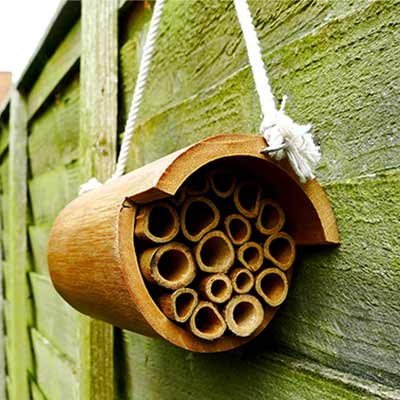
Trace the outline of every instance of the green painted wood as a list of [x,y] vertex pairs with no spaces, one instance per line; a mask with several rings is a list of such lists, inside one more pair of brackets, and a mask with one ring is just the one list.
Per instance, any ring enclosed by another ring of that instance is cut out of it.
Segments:
[[47,399],[56,400],[75,400],[79,399],[79,383],[75,368],[69,359],[68,359],[53,346],[52,343],[35,329],[31,329],[31,336],[33,347],[36,371],[36,380],[43,393]]
[[[399,40],[400,3],[390,0],[386,2],[377,1],[371,2],[366,7],[337,19],[331,19],[310,34],[300,35],[282,46],[266,53],[264,57],[274,91],[278,99],[284,94],[289,95],[288,113],[300,122],[312,122],[317,139],[321,142],[323,159],[317,171],[319,178],[324,181],[338,180],[391,169],[399,168],[399,135],[396,135],[397,113],[397,86],[399,82],[398,66],[399,48],[396,44]],[[181,67],[187,64],[190,53],[173,63],[168,58],[167,44],[172,43],[179,49],[185,35],[181,32],[173,37],[168,30],[157,48],[156,62],[164,54],[170,62],[168,66],[155,62],[149,79],[157,88],[146,90],[146,102],[155,102],[150,106],[143,104],[140,118],[141,124],[136,131],[131,148],[129,169],[142,165],[176,149],[213,134],[224,132],[258,132],[260,111],[251,73],[248,66],[243,66],[212,86],[205,79],[202,89],[187,93],[187,97],[178,103],[179,82],[197,82],[196,76],[186,74],[180,79]],[[185,1],[181,7],[188,14],[183,20],[196,16]],[[218,28],[215,38],[227,28],[228,22],[223,24],[215,17]],[[209,49],[203,49],[198,58],[209,59]],[[229,68],[230,58],[226,57],[219,69]],[[174,21],[164,21],[164,29],[173,29]],[[208,69],[203,76],[213,75]],[[259,11],[261,16],[266,11],[266,7]],[[209,25],[204,25],[202,31],[207,31]],[[262,36],[263,48],[267,37]],[[171,88],[173,82],[176,88],[176,93]]]
[[[33,177],[40,175],[53,169],[58,165],[66,165],[78,159],[79,125],[79,72],[78,68],[74,68],[64,80],[63,84],[58,86],[52,93],[45,106],[35,116],[30,122],[30,134],[28,139],[29,159],[31,172]],[[46,149],[45,153],[42,149]]]
[[[81,66],[80,145],[79,143],[82,183],[93,176],[102,181],[110,177],[115,166],[116,156],[118,57],[118,0],[83,0],[82,5],[82,41]],[[114,400],[114,326],[82,316],[80,322],[80,398],[85,399]]]
[[8,147],[9,137],[9,128],[8,121],[4,123],[2,122],[0,122],[0,157],[1,157]]
[[78,195],[80,180],[80,172],[78,164],[74,163],[67,167],[61,166],[57,167],[53,170],[42,175],[36,177],[29,182],[29,191],[34,222],[35,225],[52,224],[55,218],[65,205]]
[[51,225],[46,224],[44,225],[33,225],[29,226],[29,239],[31,247],[33,258],[33,267],[35,271],[46,276],[48,273],[47,250],[48,246],[48,239],[51,228]]
[[78,362],[79,356],[78,318],[78,313],[63,300],[58,294],[54,288],[49,278],[35,273],[30,273],[30,280],[32,291],[35,310],[36,329],[51,341],[51,342],[62,354],[70,359],[74,364]]
[[371,391],[360,381],[355,380],[350,376],[338,373],[306,360],[290,357],[274,352],[266,347],[265,339],[259,339],[244,350],[234,351],[223,354],[206,355],[187,352],[169,345],[161,341],[126,332],[120,342],[117,354],[117,360],[124,369],[120,376],[118,400],[133,399],[153,400],[170,399],[178,400],[203,399],[211,400],[230,399],[252,400],[257,399],[274,399],[278,400],[293,399],[354,399],[395,398],[392,392],[376,387]]
[[27,273],[29,266],[27,255],[27,232],[26,225],[27,203],[27,153],[26,149],[27,143],[27,117],[25,101],[15,89],[11,96],[10,116],[9,173],[9,202],[8,206],[10,219],[9,233],[10,247],[9,263],[10,283],[8,293],[11,309],[10,326],[7,332],[11,339],[11,351],[12,363],[9,372],[12,382],[10,393],[11,400],[24,400],[29,398],[28,371],[31,367],[31,352],[28,331],[28,324],[31,318],[29,303],[29,289],[27,279]]
[[326,188],[337,218],[341,236],[341,246],[333,249],[304,249],[295,272],[291,290],[288,299],[273,324],[273,333],[276,342],[295,352],[303,354],[333,368],[353,373],[376,382],[400,389],[400,255],[400,201],[400,174],[369,178],[330,185]]
[[78,21],[71,29],[63,41],[46,64],[29,93],[27,97],[28,115],[30,119],[45,101],[62,79],[79,60],[80,52],[80,38],[81,34],[80,21]]

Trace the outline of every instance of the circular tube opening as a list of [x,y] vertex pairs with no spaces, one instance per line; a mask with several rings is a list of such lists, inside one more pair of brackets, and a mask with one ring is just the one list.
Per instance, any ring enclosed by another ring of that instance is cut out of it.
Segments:
[[192,316],[192,330],[194,334],[204,339],[211,340],[220,337],[224,333],[225,329],[225,324],[221,316],[217,314],[219,312],[211,304],[209,305],[204,305],[198,308],[195,312],[194,319]]
[[259,265],[259,264],[263,257],[263,255],[259,250],[258,248],[254,247],[248,247],[244,250],[243,254],[243,258],[246,263],[250,266],[254,266]]
[[190,264],[188,259],[186,255],[182,251],[174,249],[170,249],[165,251],[160,257],[158,264],[158,271],[161,277],[167,281],[173,283],[178,282],[185,276],[190,273]]
[[203,245],[200,254],[201,259],[205,266],[212,268],[217,268],[225,265],[227,260],[231,255],[231,250],[227,242],[222,238],[218,236],[214,236],[206,240]]
[[255,316],[256,310],[253,304],[244,300],[243,302],[237,304],[233,311],[233,320],[240,328],[247,327],[245,328],[252,327],[256,319]]
[[264,294],[267,297],[275,303],[279,301],[285,292],[285,285],[282,277],[275,273],[269,273],[262,278],[261,283],[261,289]]
[[291,243],[285,238],[279,237],[273,240],[272,240],[270,244],[269,249],[271,256],[279,262],[283,264],[284,264],[288,263],[291,258],[293,250],[292,249]]
[[236,177],[232,172],[225,170],[222,171],[216,171],[211,174],[211,184],[213,189],[218,196],[226,198],[232,194],[236,183]]
[[175,228],[176,220],[175,216],[167,206],[161,205],[155,205],[151,210],[149,216],[148,228],[150,233],[156,237],[161,238],[167,237],[173,232]]
[[257,183],[253,182],[247,182],[238,188],[237,198],[237,202],[238,202],[241,208],[239,211],[243,212],[249,217],[254,217],[258,214],[260,191],[260,187]]
[[261,220],[261,224],[265,229],[270,230],[274,228],[280,221],[280,215],[276,207],[270,204],[266,204],[262,209],[260,218]]
[[243,241],[247,236],[248,232],[248,226],[241,219],[235,218],[230,221],[229,226],[229,230],[233,240],[238,243]]
[[253,280],[249,272],[245,271],[240,271],[236,277],[235,286],[236,286],[236,290],[240,292],[240,293],[244,293],[250,290],[253,285]]
[[226,294],[229,289],[229,288],[227,284],[224,280],[220,279],[215,279],[211,284],[211,288],[210,288],[212,295],[216,298],[222,298],[226,297]]
[[188,180],[186,184],[187,192],[190,195],[198,195],[203,194],[207,192],[209,188],[209,183],[207,179],[204,174],[197,173],[197,174],[192,175]]
[[185,292],[177,296],[175,301],[176,307],[176,311],[177,317],[181,320],[186,320],[188,316],[192,313],[193,309],[196,304],[196,299],[194,295],[189,292]]

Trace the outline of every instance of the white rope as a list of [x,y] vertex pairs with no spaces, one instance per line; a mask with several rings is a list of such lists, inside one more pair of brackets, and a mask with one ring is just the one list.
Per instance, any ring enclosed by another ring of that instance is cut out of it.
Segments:
[[249,60],[253,75],[257,92],[259,97],[263,119],[260,129],[267,142],[268,147],[261,152],[265,153],[269,153],[278,160],[287,155],[290,163],[299,178],[301,182],[314,178],[313,169],[320,159],[320,154],[319,147],[314,144],[312,136],[310,132],[312,125],[301,125],[297,124],[283,112],[286,101],[286,96],[284,96],[280,110],[277,109],[272,91],[268,79],[263,61],[259,42],[255,28],[253,24],[251,14],[246,0],[234,0],[235,8],[245,41]]
[[[150,68],[151,61],[154,50],[155,43],[163,9],[165,0],[156,0],[155,6],[151,20],[149,29],[143,49],[142,57],[140,62],[139,71],[131,104],[124,132],[123,139],[119,154],[115,171],[111,178],[107,182],[111,181],[123,175],[125,170],[128,159],[130,145],[133,135],[139,109]],[[86,183],[80,186],[80,194],[87,192],[102,185],[96,178],[90,178]]]

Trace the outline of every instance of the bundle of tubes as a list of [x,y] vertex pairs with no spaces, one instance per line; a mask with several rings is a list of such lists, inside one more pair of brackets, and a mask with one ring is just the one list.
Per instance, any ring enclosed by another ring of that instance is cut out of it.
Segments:
[[174,197],[146,204],[139,209],[135,222],[136,250],[139,254],[139,265],[150,292],[164,315],[203,340],[216,340],[224,335],[249,336],[262,324],[267,307],[278,307],[286,299],[289,284],[286,273],[295,260],[295,243],[291,236],[283,231],[285,224],[285,215],[279,204],[263,192],[263,186],[256,181],[243,178],[232,169],[217,168],[208,171],[200,170],[189,178]]

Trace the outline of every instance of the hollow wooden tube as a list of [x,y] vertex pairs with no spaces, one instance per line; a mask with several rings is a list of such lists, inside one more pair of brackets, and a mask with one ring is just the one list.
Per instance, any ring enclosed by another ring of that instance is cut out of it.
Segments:
[[238,183],[236,188],[234,192],[234,203],[238,211],[243,215],[248,218],[254,218],[258,215],[260,207],[260,203],[262,191],[261,185],[254,181],[250,180],[244,181]]
[[184,185],[185,191],[189,196],[198,196],[207,193],[210,188],[210,183],[207,174],[206,174],[202,172],[196,172],[188,178]]
[[223,314],[228,327],[231,332],[240,337],[246,337],[251,335],[261,324],[264,318],[264,310],[260,301],[254,296],[247,294],[233,296],[226,306],[225,306]]
[[252,230],[250,222],[244,217],[240,214],[231,214],[225,218],[224,222],[225,230],[229,238],[234,245],[241,245],[249,241],[251,236]]
[[165,293],[159,296],[157,303],[164,314],[169,318],[177,322],[182,323],[186,322],[189,319],[198,303],[198,295],[196,291],[190,288],[180,288],[171,293]]
[[244,294],[249,292],[253,288],[255,280],[253,274],[246,268],[236,268],[231,271],[229,275],[231,279],[232,286],[234,291],[239,294]]
[[215,230],[208,233],[203,237],[197,245],[194,252],[198,267],[203,271],[209,273],[226,273],[234,263],[235,259],[235,253],[233,245],[222,231]]
[[233,289],[231,281],[227,275],[220,273],[212,274],[205,277],[200,281],[198,288],[199,294],[204,298],[215,303],[223,303],[227,301],[231,298]]
[[244,244],[237,249],[237,258],[243,266],[250,270],[254,272],[258,271],[261,267],[263,263],[264,259],[264,255],[262,246],[255,242],[251,241]]
[[174,207],[170,204],[164,201],[159,201],[141,207],[136,217],[135,234],[139,239],[151,242],[160,243],[165,243],[173,240],[179,231],[179,217]]
[[188,285],[192,282],[196,275],[196,266],[190,250],[186,245],[178,242],[170,242],[170,243],[147,249],[140,255],[139,264],[144,277],[149,282],[171,290],[175,290]]
[[274,265],[285,271],[289,269],[293,264],[295,259],[296,253],[296,247],[295,242],[291,236],[286,233],[282,232],[277,232],[269,237],[266,241],[264,245],[264,254],[266,258],[273,262]]
[[270,235],[279,231],[282,229],[285,223],[285,215],[282,209],[279,204],[275,201],[270,199],[265,199],[260,202],[260,207],[256,222],[256,227],[260,233],[266,235]]
[[272,307],[276,307],[283,303],[287,296],[288,292],[289,285],[288,280],[284,272],[283,272],[277,268],[267,268],[258,274],[257,278],[256,276],[255,287],[256,291],[265,302]]
[[189,326],[190,331],[196,336],[202,339],[207,340],[214,340],[220,338],[224,333],[226,329],[226,324],[223,318],[217,308],[212,302],[206,301],[200,301],[198,305],[195,309],[190,319]]
[[236,187],[237,179],[235,175],[232,170],[224,168],[210,170],[209,175],[210,186],[213,192],[219,197],[224,199],[230,197],[233,193]]
[[220,214],[214,203],[208,198],[201,196],[188,198],[184,203],[181,210],[181,223],[183,235],[189,240],[193,242],[199,241],[205,234],[213,229],[218,225],[220,218]]

